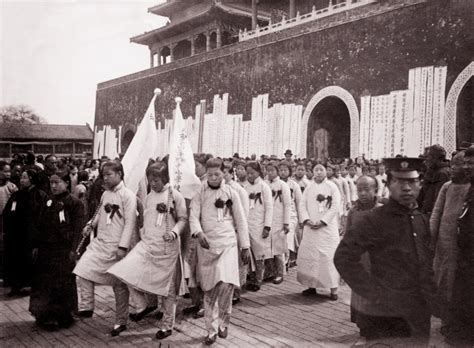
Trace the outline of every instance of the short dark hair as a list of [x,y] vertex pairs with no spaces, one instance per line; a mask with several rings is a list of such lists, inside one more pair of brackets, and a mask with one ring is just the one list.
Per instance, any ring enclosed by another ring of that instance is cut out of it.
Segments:
[[108,168],[116,172],[117,173],[121,174],[121,179],[124,180],[124,171],[123,166],[119,161],[115,160],[109,160],[104,163],[101,170],[102,175],[104,171],[107,167]]
[[89,175],[87,171],[83,170],[82,170],[78,172],[78,177],[77,175],[78,182],[87,181],[88,181],[89,177]]
[[474,155],[474,145],[471,145],[470,147],[465,150],[465,155],[463,156],[468,157],[473,157]]
[[205,165],[207,169],[212,168],[219,168],[222,172],[224,169],[224,163],[222,159],[218,158],[209,158],[206,163]]
[[165,163],[161,162],[156,162],[152,164],[146,169],[146,175],[147,177],[152,176],[159,177],[163,183],[164,184],[170,183],[169,182],[169,176],[168,167]]
[[259,176],[262,177],[263,175],[263,173],[260,164],[256,161],[248,161],[245,166],[246,170],[248,169],[246,168],[251,168],[259,173]]

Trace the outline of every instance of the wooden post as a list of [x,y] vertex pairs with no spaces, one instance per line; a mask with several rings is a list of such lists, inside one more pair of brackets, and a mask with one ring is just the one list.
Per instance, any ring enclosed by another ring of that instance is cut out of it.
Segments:
[[252,30],[255,30],[257,25],[257,19],[258,13],[257,4],[257,0],[252,0]]
[[289,18],[294,18],[295,16],[296,9],[295,8],[295,0],[289,0]]
[[219,27],[217,27],[216,32],[216,47],[219,48],[222,46],[222,35],[221,28]]
[[206,52],[210,51],[211,49],[211,40],[210,35],[211,37],[210,33],[207,33],[205,34],[206,38]]
[[154,66],[154,53],[152,49],[150,47],[150,68],[153,68]]

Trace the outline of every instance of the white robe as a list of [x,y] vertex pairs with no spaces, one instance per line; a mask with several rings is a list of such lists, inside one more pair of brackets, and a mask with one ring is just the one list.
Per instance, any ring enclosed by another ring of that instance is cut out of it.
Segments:
[[296,240],[295,231],[299,228],[298,223],[301,212],[302,206],[301,207],[302,199],[302,195],[300,187],[295,181],[289,178],[287,182],[288,186],[290,187],[291,197],[290,226],[289,224],[290,231],[287,235],[287,239],[288,249],[293,252],[296,252],[296,248],[297,246],[295,240]]
[[[195,236],[202,231],[208,240],[210,248],[205,250],[198,242],[197,251],[198,255],[197,274],[197,280],[203,291],[211,291],[220,281],[240,287],[238,256],[238,245],[244,249],[250,247],[247,221],[238,193],[223,182],[218,189],[211,189],[207,183],[203,184],[200,192],[191,201],[189,222],[192,236]],[[220,199],[225,202],[231,199],[232,205],[229,209],[226,205],[222,210],[223,221],[218,221],[218,210],[215,206],[216,199]]]
[[[333,260],[335,252],[339,244],[340,240],[338,228],[338,216],[341,198],[339,190],[335,183],[326,179],[321,183],[313,182],[303,193],[302,201],[301,222],[309,219],[314,223],[322,221],[327,225],[316,230],[312,230],[309,226],[305,226],[303,232],[303,237],[298,251],[297,264],[297,280],[302,284],[311,288],[334,288],[339,286],[339,275],[335,267]],[[321,205],[317,200],[317,195],[332,196],[332,202],[329,208],[325,200]]]
[[[110,285],[114,285],[118,280],[106,271],[117,262],[116,254],[119,247],[126,248],[130,247],[131,240],[136,228],[137,199],[134,193],[124,186],[123,181],[112,190],[106,190],[101,199],[102,205],[93,223],[94,226],[97,225],[97,237],[93,239],[78,262],[73,273],[80,277],[99,284]],[[115,204],[119,206],[119,210],[121,217],[116,213],[107,225],[107,214],[104,208],[105,204]]]
[[263,260],[273,258],[270,237],[262,238],[263,230],[265,226],[271,227],[273,216],[273,202],[271,190],[267,183],[262,178],[257,178],[253,184],[249,184],[245,188],[249,195],[253,194],[254,195],[259,194],[261,195],[260,199],[250,199],[249,204],[248,231],[249,230],[252,253],[256,260]]
[[[141,291],[162,296],[168,296],[173,277],[177,277],[175,282],[177,294],[183,294],[185,289],[180,248],[180,236],[188,220],[184,197],[176,190],[172,189],[171,194],[168,183],[161,192],[152,191],[145,197],[144,218],[144,225],[140,234],[140,241],[125,258],[110,268],[108,273],[112,274],[130,286]],[[162,214],[162,223],[157,225],[159,213],[156,206],[160,203],[164,204],[175,212]],[[167,230],[175,232],[178,238],[170,242],[165,242],[163,238]]]
[[271,181],[266,181],[272,190],[273,204],[273,216],[270,235],[271,241],[272,255],[281,255],[288,252],[287,235],[282,228],[285,223],[289,226],[290,222],[291,206],[291,191],[289,186],[278,177]]

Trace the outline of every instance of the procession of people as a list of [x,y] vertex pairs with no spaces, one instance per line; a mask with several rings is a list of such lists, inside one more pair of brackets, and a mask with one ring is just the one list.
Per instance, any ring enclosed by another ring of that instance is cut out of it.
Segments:
[[442,319],[442,335],[452,344],[474,345],[474,145],[459,149],[450,159],[441,145],[432,145],[418,158],[397,157],[380,160],[353,159],[296,159],[289,149],[282,160],[274,156],[218,158],[208,154],[195,154],[196,176],[201,179],[201,188],[189,201],[170,182],[168,157],[151,159],[143,176],[144,193],[138,194],[125,186],[123,167],[119,159],[103,159],[86,162],[49,156],[40,161],[30,152],[28,165],[22,155],[0,165],[0,224],[4,238],[5,284],[11,288],[8,297],[30,295],[30,311],[39,326],[47,330],[67,329],[78,318],[86,320],[94,315],[94,289],[96,285],[112,286],[115,297],[115,322],[109,334],[118,336],[127,329],[128,320],[139,321],[158,308],[161,314],[155,338],[161,340],[173,334],[178,302],[181,296],[190,296],[193,304],[183,312],[204,318],[207,334],[203,341],[207,346],[227,337],[233,305],[245,297],[245,291],[258,292],[269,281],[276,285],[282,284],[289,269],[296,266],[296,279],[303,286],[302,296],[338,301],[338,290],[342,280],[351,287],[351,320],[359,329],[361,343],[393,337],[424,345],[429,342],[432,315]]

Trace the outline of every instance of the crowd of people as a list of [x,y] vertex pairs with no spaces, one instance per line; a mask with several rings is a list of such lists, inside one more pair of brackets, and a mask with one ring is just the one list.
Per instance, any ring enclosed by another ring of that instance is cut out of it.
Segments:
[[127,329],[127,320],[138,321],[158,309],[159,324],[156,339],[172,336],[178,299],[182,296],[191,298],[191,306],[184,308],[183,314],[204,317],[207,331],[204,343],[208,345],[227,337],[232,307],[238,303],[244,291],[259,291],[267,281],[277,285],[283,283],[289,268],[297,267],[297,279],[305,288],[301,295],[308,297],[322,296],[336,302],[341,278],[351,287],[351,319],[360,329],[361,341],[390,337],[408,337],[425,342],[429,339],[431,315],[442,318],[442,332],[448,341],[474,343],[474,146],[459,150],[449,161],[442,146],[432,145],[421,158],[398,157],[376,161],[362,158],[334,160],[295,159],[289,149],[282,160],[274,156],[217,158],[209,154],[195,154],[195,174],[202,180],[200,189],[190,201],[170,185],[168,158],[150,160],[138,192],[133,192],[124,185],[124,171],[119,159],[81,160],[62,159],[52,155],[40,158],[31,153],[0,163],[0,220],[4,237],[5,285],[11,288],[8,296],[30,295],[30,311],[41,328],[52,330],[71,327],[76,317],[89,318],[94,315],[94,288],[96,284],[113,286],[116,305],[115,323],[110,335],[117,336]]

